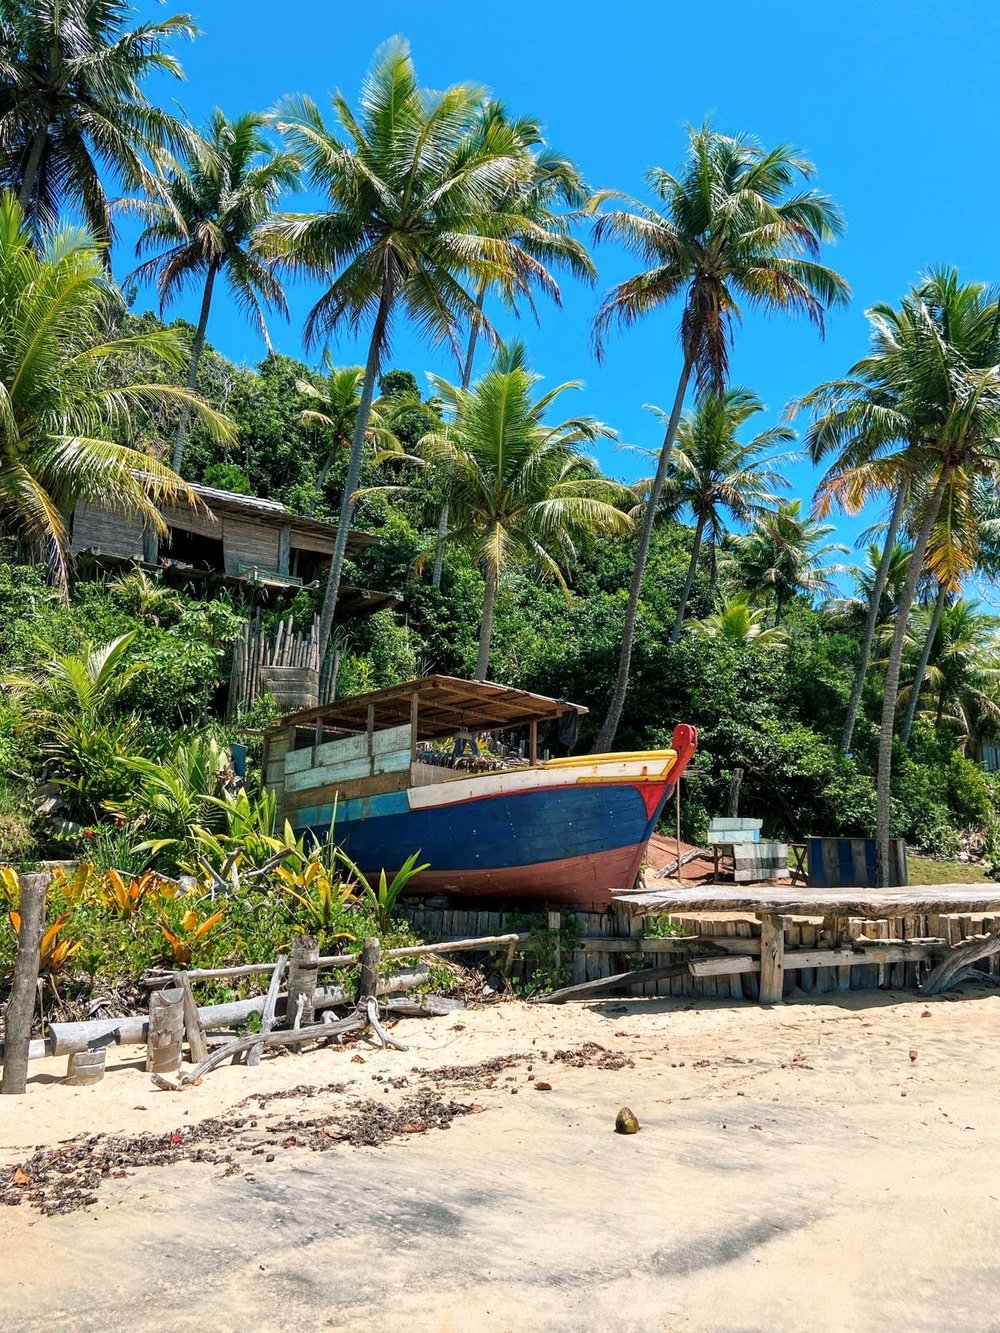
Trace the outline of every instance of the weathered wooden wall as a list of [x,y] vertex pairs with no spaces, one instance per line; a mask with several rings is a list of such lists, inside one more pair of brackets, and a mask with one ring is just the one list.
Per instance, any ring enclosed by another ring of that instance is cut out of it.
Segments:
[[141,559],[143,555],[143,526],[141,522],[81,501],[76,507],[73,514],[71,548],[74,554],[92,550],[105,554],[127,559]]
[[[720,953],[758,957],[760,953],[760,926],[749,919],[710,917],[671,917],[685,935],[658,937],[644,933],[653,923],[640,916],[615,912],[579,913],[563,910],[560,915],[564,939],[577,941],[561,958],[570,984],[612,976],[635,967],[656,967]],[[817,948],[822,924],[819,920],[786,919],[785,995],[797,989],[806,994],[874,988],[915,988],[929,965],[915,962],[857,964],[849,967],[794,968],[791,950]],[[879,923],[852,917],[846,925],[849,939],[914,940],[935,937],[953,945],[970,936],[1000,930],[1000,919],[979,915],[914,915]],[[526,930],[526,912],[428,909],[415,901],[405,907],[414,930],[425,940],[474,937]],[[683,975],[635,985],[628,994],[653,996],[688,995],[757,1000],[760,979],[752,972],[714,976]],[[539,966],[537,956],[527,951],[516,958],[511,974],[516,981],[529,982]],[[1000,962],[996,956],[981,963],[981,971],[1000,976]],[[550,961],[556,945],[555,934],[541,952]]]

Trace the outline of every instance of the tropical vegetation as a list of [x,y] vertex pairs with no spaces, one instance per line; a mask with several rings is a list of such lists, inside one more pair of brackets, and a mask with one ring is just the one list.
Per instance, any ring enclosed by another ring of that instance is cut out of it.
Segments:
[[[125,0],[0,0],[0,864],[23,867],[51,854],[81,863],[54,883],[44,965],[54,1003],[72,977],[134,977],[148,965],[274,956],[294,931],[317,930],[329,942],[375,930],[405,942],[395,902],[421,864],[417,849],[399,875],[364,879],[335,842],[308,848],[277,821],[260,773],[260,732],[278,708],[267,694],[240,714],[226,698],[234,645],[250,617],[318,630],[337,658],[341,693],[377,688],[430,670],[494,680],[588,705],[579,744],[600,749],[667,745],[677,720],[700,728],[700,754],[682,803],[686,834],[698,838],[742,769],[741,802],[776,837],[827,831],[878,837],[883,876],[891,835],[930,855],[965,853],[1000,864],[1000,791],[985,759],[1000,757],[1000,621],[987,607],[1000,567],[1000,299],[994,289],[946,267],[917,276],[909,292],[869,310],[870,346],[843,375],[767,412],[755,390],[730,382],[732,342],[744,308],[804,316],[817,332],[850,289],[825,256],[845,222],[803,153],[704,125],[691,129],[680,167],[648,172],[649,203],[587,184],[582,169],[548,144],[540,120],[471,82],[425,90],[403,38],[377,52],[356,104],[336,92],[330,121],[310,96],[285,97],[275,110],[216,111],[201,132],[148,99],[151,75],[179,75],[175,43],[195,33],[187,15],[143,25]],[[281,502],[295,513],[338,522],[336,545],[324,581],[265,599],[255,587],[204,588],[166,568],[110,569],[71,557],[73,515],[94,504],[157,530],[164,503],[199,506],[195,483]],[[591,244],[622,246],[640,266],[595,303],[594,349],[661,308],[677,311],[676,380],[635,386],[636,403],[655,398],[663,436],[646,480],[606,475],[616,425],[565,407],[578,381],[551,386],[543,359],[499,338],[496,309],[542,315],[563,284],[597,279]],[[208,321],[221,284],[264,341],[259,366],[238,365],[210,342]],[[320,287],[301,333],[308,362],[282,353],[264,319],[288,313],[286,287],[304,278]],[[454,377],[393,364],[391,332],[402,325],[454,356]],[[390,607],[363,621],[337,614],[346,584],[394,594]],[[856,570],[832,520],[837,510],[874,518]],[[823,470],[814,495],[788,494],[788,468],[799,436],[806,456]],[[0,931],[0,967],[12,958],[17,927],[16,876],[2,877],[10,926]],[[138,256],[118,257],[114,218],[139,218]],[[197,322],[163,319],[186,288],[196,291]],[[125,298],[109,275],[136,261]],[[347,555],[352,526],[379,538]],[[292,193],[302,181],[316,203],[295,212]],[[247,782],[237,778],[236,744],[247,749]],[[355,358],[341,342],[361,332],[366,349]]]

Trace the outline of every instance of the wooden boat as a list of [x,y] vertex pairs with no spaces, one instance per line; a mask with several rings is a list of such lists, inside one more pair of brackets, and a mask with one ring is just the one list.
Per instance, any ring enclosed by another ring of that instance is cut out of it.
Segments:
[[[494,684],[436,675],[293,714],[267,729],[264,760],[265,783],[277,794],[279,821],[289,820],[294,830],[325,837],[335,816],[335,839],[367,875],[395,871],[413,851],[430,867],[413,881],[415,891],[572,904],[600,909],[610,904],[612,891],[632,887],[657,820],[696,748],[696,729],[679,724],[670,749],[596,755],[539,757],[574,736],[583,706]],[[487,733],[507,738],[521,731],[527,737],[519,746],[484,753],[475,738]]]

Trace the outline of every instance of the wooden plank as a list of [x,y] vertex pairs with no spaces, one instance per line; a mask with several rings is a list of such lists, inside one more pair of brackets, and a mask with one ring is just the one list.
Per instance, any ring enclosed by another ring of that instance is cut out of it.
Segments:
[[561,1003],[567,1000],[585,998],[617,989],[628,988],[667,976],[676,976],[687,972],[687,964],[673,962],[663,967],[654,967],[616,974],[600,978],[589,979],[582,984],[573,985],[553,992],[546,996],[532,997],[529,1003]]
[[372,760],[367,757],[361,757],[334,764],[326,764],[309,768],[304,771],[288,773],[286,769],[285,788],[287,794],[301,792],[335,784],[339,786],[368,777],[376,777],[383,774],[404,773],[409,774],[411,766],[410,751],[408,747],[380,755],[377,760],[377,773],[372,773]]
[[616,900],[634,911],[676,914],[707,912],[776,913],[785,915],[824,916],[832,912],[878,920],[910,912],[968,913],[1000,911],[1000,883],[915,886],[883,890],[855,888],[813,890],[802,886],[761,886],[751,891],[723,885],[654,888],[642,892],[619,895]]
[[783,991],[784,969],[784,929],[781,917],[777,913],[765,912],[761,915],[761,937],[760,1004],[773,1004],[781,1001]]
[[279,813],[283,817],[286,813],[290,816],[301,810],[331,804],[336,797],[342,803],[347,800],[362,799],[375,795],[404,791],[410,786],[410,775],[408,769],[397,772],[381,774],[353,780],[328,784],[318,788],[301,790],[293,793],[286,792]]
[[[761,960],[748,956],[730,956],[722,958],[715,958],[689,961],[687,965],[690,975],[697,978],[711,978],[746,973],[759,972],[761,968]],[[787,954],[786,959],[791,957]]]

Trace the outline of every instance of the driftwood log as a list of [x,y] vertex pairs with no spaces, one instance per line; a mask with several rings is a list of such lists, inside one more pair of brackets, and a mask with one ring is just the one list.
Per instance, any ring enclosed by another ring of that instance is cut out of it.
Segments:
[[40,946],[44,928],[45,906],[49,874],[20,875],[19,911],[21,920],[10,997],[7,1006],[5,1024],[5,1057],[0,1092],[7,1095],[20,1095],[26,1092],[27,1069],[31,1053],[30,1033],[36,1000],[40,958]]
[[[79,1022],[48,1024],[48,1039],[32,1043],[34,1059],[49,1055],[67,1055],[90,1048],[96,1040],[111,1036],[121,1045],[140,1044],[147,1040],[148,1018],[141,1016],[101,1019]],[[267,997],[259,996],[243,1001],[199,1007],[198,1014],[203,1029],[232,1027],[244,1022],[254,1013],[263,1013]],[[425,984],[429,977],[429,969],[419,968],[386,979],[379,983],[378,994],[396,994]],[[314,993],[313,1004],[316,1010],[354,1003],[343,987],[319,986]],[[286,997],[281,996],[275,1011],[279,1016],[285,1013]],[[260,1041],[260,1033],[253,1034]]]
[[[923,995],[941,994],[964,980],[975,979],[974,963],[1000,952],[1000,933],[972,937],[953,947],[930,973],[922,988]],[[990,979],[984,974],[984,980]]]

